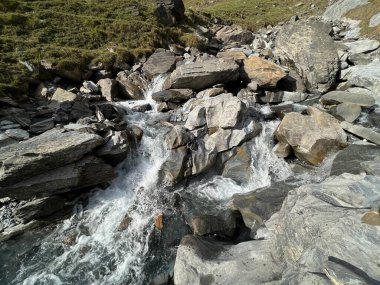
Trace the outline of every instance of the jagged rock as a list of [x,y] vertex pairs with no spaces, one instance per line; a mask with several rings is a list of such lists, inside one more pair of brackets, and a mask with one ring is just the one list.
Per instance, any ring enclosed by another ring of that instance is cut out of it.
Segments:
[[117,74],[117,78],[116,79],[118,82],[119,89],[118,89],[120,97],[127,99],[131,99],[135,100],[144,99],[144,93],[146,92],[144,91],[148,89],[149,82],[148,84],[147,78],[146,80],[143,75],[138,72],[134,72],[130,74],[124,71],[122,71]]
[[226,83],[232,81],[236,81],[239,75],[238,71],[239,67],[235,62],[231,60],[215,59],[209,59],[201,62],[199,61],[193,63],[182,65],[176,68],[170,77],[170,84],[172,89],[184,89],[188,88],[194,90],[202,90],[211,87],[216,84],[221,83]]
[[20,129],[7,129],[5,132],[5,134],[9,137],[18,141],[23,141],[29,139],[30,136],[28,132],[24,130]]
[[352,93],[344,91],[332,91],[322,96],[320,100],[322,104],[327,105],[333,105],[341,103],[353,103],[363,107],[372,107],[375,103],[375,99],[370,95],[363,93]]
[[0,186],[9,186],[16,182],[20,181],[20,177],[26,179],[41,173],[67,164],[77,160],[90,151],[104,142],[102,137],[97,135],[75,132],[65,132],[61,130],[54,129],[32,138],[27,141],[3,147],[0,156],[1,165],[0,172]]
[[158,51],[151,55],[145,64],[144,63],[143,69],[144,73],[148,75],[151,79],[152,78],[158,75],[167,73],[173,71],[176,65],[176,57],[174,53],[167,51]]
[[335,2],[335,3],[328,7],[323,16],[325,18],[329,20],[338,20],[342,18],[347,12],[359,6],[364,5],[368,3],[368,0],[339,0]]
[[5,186],[0,186],[0,197],[12,197],[18,199],[30,199],[34,197],[44,197],[81,189],[88,187],[93,187],[111,181],[116,175],[113,169],[110,165],[104,163],[101,159],[91,156],[87,156],[80,160],[70,164],[50,170],[45,170],[44,172],[36,174],[30,178],[21,178],[15,183]]
[[233,237],[238,227],[237,223],[240,215],[238,213],[228,210],[216,215],[203,215],[194,217],[191,222],[193,231],[195,235],[205,236],[208,235],[220,235],[229,237]]
[[183,146],[187,146],[193,139],[193,137],[192,133],[186,131],[186,129],[182,126],[177,125],[179,126],[175,126],[166,134],[165,139],[165,145],[166,145],[168,149],[174,149]]
[[147,104],[143,104],[134,106],[130,109],[135,112],[140,112],[142,113],[147,112],[152,110],[152,106],[148,103]]
[[132,219],[129,214],[128,212],[123,218],[119,225],[117,229],[119,231],[123,231],[127,229],[132,221]]
[[256,56],[254,56],[244,60],[244,67],[243,67],[245,74],[249,81],[257,82],[258,85],[263,88],[274,88],[280,80],[286,76],[286,74],[283,69],[282,69],[277,65],[271,62]]
[[335,111],[335,115],[344,120],[351,123],[355,121],[360,115],[361,113],[361,109],[360,105],[352,103],[342,103],[337,106]]
[[30,126],[30,131],[35,134],[40,134],[54,128],[54,122],[53,118],[49,118],[35,123]]
[[378,146],[370,145],[349,145],[348,147],[338,152],[333,162],[330,173],[330,176],[337,176],[346,173],[356,174],[365,173],[371,174],[373,173],[368,173],[365,167],[365,163],[369,163],[374,162],[376,158],[380,157],[380,149]]
[[184,176],[186,168],[186,163],[187,159],[188,151],[187,147],[183,146],[176,149],[171,150],[169,156],[162,166],[159,172],[159,181],[165,184],[174,185],[180,181]]
[[57,88],[52,97],[51,98],[51,102],[49,105],[50,107],[55,108],[59,105],[59,103],[66,101],[74,101],[79,99],[79,96],[71,92],[65,90],[61,88]]
[[258,93],[256,93],[252,91],[248,88],[243,88],[245,89],[242,89],[238,92],[237,97],[248,106],[255,106],[255,102],[256,104],[258,101]]
[[175,24],[177,22],[179,22],[185,19],[185,7],[182,0],[155,0],[157,7],[155,11],[155,16],[157,17],[158,21],[165,25],[171,26]]
[[265,91],[264,96],[258,96],[258,100],[263,103],[275,103],[286,102],[291,101],[296,103],[304,101],[309,98],[310,94],[297,92],[279,91]]
[[348,42],[342,43],[346,46],[347,46],[349,54],[352,55],[357,54],[370,52],[375,50],[379,48],[380,46],[380,42],[379,42],[375,40],[365,39],[363,40],[359,40],[352,42]]
[[206,108],[202,106],[196,106],[188,115],[185,125],[185,128],[192,130],[202,127],[205,125],[206,125]]
[[39,225],[40,227],[40,222],[33,220],[26,224],[19,224],[15,226],[8,228],[7,227],[4,231],[0,232],[0,242],[2,242],[13,238],[24,233],[26,231],[28,231],[37,228]]
[[339,59],[334,41],[329,35],[331,29],[331,25],[315,20],[309,20],[305,21],[299,21],[285,26],[278,35],[276,41],[276,48],[275,52],[281,59],[283,63],[295,67],[298,73],[303,79],[308,91],[314,93],[322,93],[328,91],[331,86],[335,83],[337,74],[339,70]]
[[249,146],[246,144],[236,149],[236,154],[227,160],[227,161],[224,165],[222,176],[232,179],[238,183],[243,184],[248,183],[251,178],[251,172],[252,172],[251,168],[252,158]]
[[193,150],[191,153],[192,168],[191,169],[191,175],[197,175],[204,172],[208,170],[215,164],[218,152],[217,151],[215,144],[209,143],[206,141],[205,143],[203,140],[199,140],[197,145],[197,149]]
[[185,102],[194,97],[194,92],[190,89],[168,89],[170,90],[165,90],[157,92],[153,94],[152,95],[152,99],[153,99],[158,102],[164,102],[181,103]]
[[113,131],[110,136],[107,142],[102,146],[96,150],[95,154],[103,159],[107,163],[112,165],[116,165],[121,162],[126,158],[129,151],[131,147],[131,141],[130,134],[126,131]]
[[97,84],[100,86],[101,91],[102,95],[106,100],[111,102],[115,100],[118,96],[118,88],[117,81],[113,79],[106,78],[104,79],[100,79]]
[[288,157],[291,153],[291,146],[289,144],[278,142],[273,149],[273,151],[276,155],[277,157],[284,158]]
[[174,284],[178,285],[197,284],[227,284],[244,285],[248,284],[255,285],[264,284],[281,279],[282,266],[275,264],[275,259],[267,245],[267,241],[244,242],[236,245],[220,242],[216,242],[210,239],[193,236],[185,236],[182,240],[177,252],[176,262],[174,268]]
[[334,152],[346,146],[347,137],[339,123],[334,117],[313,107],[308,107],[307,111],[309,115],[307,116],[297,113],[290,113],[286,114],[275,132],[275,136],[279,142],[286,143],[292,146],[294,152],[299,159],[304,160],[314,165],[319,165],[326,157],[329,153]]
[[361,138],[365,139],[378,145],[380,145],[380,133],[377,132],[368,128],[358,125],[354,125],[348,122],[341,122],[341,126],[344,130],[357,136]]
[[225,45],[230,43],[237,42],[241,44],[251,44],[254,38],[253,33],[247,30],[244,30],[242,27],[234,25],[232,26],[225,26],[216,32],[216,38],[222,41]]

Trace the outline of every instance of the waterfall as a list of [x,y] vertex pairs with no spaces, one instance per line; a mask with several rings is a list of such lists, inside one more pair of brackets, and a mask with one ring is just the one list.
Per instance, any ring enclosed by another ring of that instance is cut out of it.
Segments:
[[[238,185],[232,180],[219,176],[207,177],[192,183],[186,187],[178,187],[172,192],[157,186],[158,170],[168,154],[163,145],[163,138],[168,129],[156,125],[149,125],[149,119],[157,115],[153,112],[138,115],[132,114],[127,118],[129,122],[140,126],[144,131],[143,139],[134,156],[130,156],[125,162],[118,166],[118,178],[105,190],[95,189],[86,205],[76,205],[72,216],[56,225],[28,233],[14,241],[10,241],[1,245],[0,260],[7,263],[7,273],[0,276],[0,284],[48,285],[55,284],[127,284],[139,285],[146,284],[151,278],[166,268],[161,264],[173,262],[176,247],[171,247],[169,254],[163,253],[152,254],[149,247],[151,234],[154,230],[154,217],[166,209],[165,201],[169,201],[177,193],[181,195],[187,214],[216,212],[224,207],[233,194],[247,192],[270,184],[272,180],[283,180],[292,173],[284,160],[278,158],[272,153],[273,141],[273,134],[278,122],[264,122],[262,134],[254,139],[251,145],[252,161],[252,180],[246,185]],[[151,94],[162,89],[166,77],[157,77],[151,85],[144,102],[152,103]],[[122,232],[117,228],[127,213],[129,224]],[[64,244],[64,240],[71,237],[72,241],[70,245]],[[131,104],[122,103],[126,106]]]

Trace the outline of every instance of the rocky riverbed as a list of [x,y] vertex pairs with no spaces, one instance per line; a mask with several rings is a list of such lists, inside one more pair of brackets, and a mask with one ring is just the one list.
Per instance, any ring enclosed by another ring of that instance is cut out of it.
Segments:
[[[150,57],[137,59],[135,65],[126,69],[91,66],[86,80],[79,86],[61,74],[52,81],[40,81],[31,91],[26,101],[16,102],[8,96],[0,100],[0,284],[376,284],[380,284],[380,213],[380,42],[361,37],[357,22],[342,17],[341,11],[360,5],[361,1],[340,0],[330,6],[323,16],[304,19],[294,17],[287,22],[252,33],[239,27],[219,24],[198,27],[197,36],[205,49],[173,45],[166,49],[158,49]],[[184,10],[174,2],[170,5],[161,2],[158,12],[172,25]]]

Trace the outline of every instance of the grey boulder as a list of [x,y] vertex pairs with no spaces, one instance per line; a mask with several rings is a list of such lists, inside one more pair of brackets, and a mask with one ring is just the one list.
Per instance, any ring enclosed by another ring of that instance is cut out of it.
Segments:
[[322,104],[327,105],[335,105],[341,103],[351,103],[356,104],[362,107],[372,107],[375,103],[375,99],[371,95],[363,93],[352,93],[345,91],[332,91],[322,96],[320,100]]
[[176,59],[175,54],[169,51],[159,51],[152,54],[144,65],[143,68],[144,73],[148,75],[151,79],[152,78],[158,75],[167,73],[173,70],[174,70],[176,63]]

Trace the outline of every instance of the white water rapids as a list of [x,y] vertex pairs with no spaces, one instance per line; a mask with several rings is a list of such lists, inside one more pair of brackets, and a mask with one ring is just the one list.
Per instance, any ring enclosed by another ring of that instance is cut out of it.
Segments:
[[[0,260],[1,264],[0,284],[48,285],[69,284],[147,284],[152,277],[169,269],[173,261],[176,248],[166,249],[162,252],[150,248],[151,234],[154,230],[153,220],[156,215],[165,211],[165,201],[170,201],[174,194],[182,195],[187,208],[196,213],[203,213],[223,207],[233,194],[247,192],[270,184],[272,180],[284,180],[291,174],[288,164],[283,160],[278,158],[272,153],[273,141],[273,133],[278,121],[264,122],[262,134],[255,138],[252,148],[252,180],[247,186],[239,186],[234,181],[219,176],[202,179],[187,186],[179,187],[172,192],[157,186],[158,171],[167,154],[163,146],[163,137],[168,129],[149,124],[157,114],[153,112],[149,114],[134,114],[127,118],[144,129],[144,135],[136,155],[129,157],[119,168],[119,175],[106,190],[96,190],[90,197],[87,205],[77,205],[72,216],[56,225],[34,231],[0,245]],[[165,78],[160,76],[152,84],[147,94],[146,102],[151,103],[151,93],[160,89]],[[127,212],[132,221],[125,231],[117,231],[118,226]],[[63,243],[64,237],[74,236],[75,244],[67,245]]]

